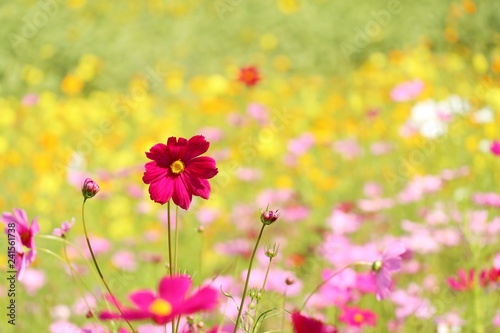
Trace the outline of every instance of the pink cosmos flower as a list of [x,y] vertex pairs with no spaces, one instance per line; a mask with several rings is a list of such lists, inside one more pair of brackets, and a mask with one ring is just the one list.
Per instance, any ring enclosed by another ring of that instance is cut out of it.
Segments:
[[417,79],[416,80],[403,82],[397,86],[392,90],[390,95],[392,100],[398,102],[402,102],[411,100],[418,96],[422,91],[424,87],[424,84],[421,80]]
[[446,279],[447,283],[451,289],[458,291],[464,291],[468,289],[472,289],[474,284],[474,269],[470,269],[467,275],[463,269],[459,269],[457,275],[458,275],[457,279],[453,278],[454,277],[449,277]]
[[376,296],[377,300],[381,300],[387,297],[390,293],[389,289],[391,285],[391,273],[400,270],[402,265],[402,256],[406,251],[405,246],[400,242],[396,242],[389,247],[383,252],[381,260],[374,262],[372,266],[375,275],[376,285]]
[[494,140],[491,145],[490,148],[491,153],[497,156],[500,156],[500,141],[496,140]]
[[292,313],[292,320],[294,331],[296,333],[337,333],[337,329],[332,326],[328,326],[324,324],[320,321],[300,314],[300,312],[296,311]]
[[71,229],[74,224],[75,220],[73,217],[70,222],[68,222],[64,221],[61,226],[61,228],[55,228],[52,233],[54,235],[58,237],[62,237],[64,238],[67,232]]
[[[22,280],[26,268],[35,260],[37,252],[34,237],[39,231],[39,225],[37,219],[35,217],[29,226],[27,216],[24,210],[13,208],[13,214],[6,212],[1,215],[5,226],[5,232],[8,236],[8,241],[12,241],[12,235],[14,236],[15,266],[17,273],[17,279]],[[14,234],[12,234],[12,230],[14,230]],[[25,249],[25,248],[27,248],[27,253]]]
[[217,305],[218,291],[210,287],[203,287],[191,296],[186,298],[187,293],[192,283],[191,277],[187,275],[182,275],[173,277],[165,277],[161,279],[158,290],[158,294],[150,290],[141,290],[134,292],[129,295],[129,299],[133,302],[136,308],[126,308],[110,296],[108,296],[108,300],[120,308],[123,314],[104,311],[99,314],[99,318],[105,320],[114,320],[122,318],[129,320],[140,320],[151,319],[157,324],[162,325],[169,322],[179,315],[187,315],[206,310],[213,310]]
[[21,103],[24,106],[32,106],[37,104],[39,99],[39,97],[37,94],[31,93],[23,96]]
[[351,307],[345,306],[342,308],[342,312],[339,318],[340,321],[345,323],[350,326],[355,327],[361,327],[366,325],[375,326],[377,317],[376,314],[369,310],[363,310],[356,307]]
[[33,296],[41,288],[45,285],[46,281],[46,276],[44,271],[38,269],[29,268],[28,267],[24,273],[23,281],[20,281],[24,286],[28,295]]
[[163,205],[172,198],[175,204],[186,210],[189,208],[193,195],[208,199],[211,191],[210,183],[206,180],[214,177],[218,172],[214,158],[203,156],[199,156],[208,150],[210,143],[200,134],[189,139],[170,137],[166,144],[160,143],[154,145],[146,155],[152,162],[146,162],[143,180],[145,184],[150,184],[149,189],[150,196],[152,200]]

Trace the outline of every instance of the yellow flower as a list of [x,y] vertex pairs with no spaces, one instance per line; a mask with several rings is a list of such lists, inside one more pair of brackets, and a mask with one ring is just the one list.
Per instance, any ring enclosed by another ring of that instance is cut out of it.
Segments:
[[66,94],[70,96],[73,96],[79,94],[82,90],[84,86],[83,82],[80,78],[75,75],[71,74],[68,74],[63,80],[61,84],[61,90]]

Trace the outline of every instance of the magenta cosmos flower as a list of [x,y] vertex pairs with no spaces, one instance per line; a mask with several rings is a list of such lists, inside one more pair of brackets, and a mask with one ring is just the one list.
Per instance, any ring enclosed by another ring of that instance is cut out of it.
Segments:
[[345,306],[342,309],[341,317],[340,315],[339,320],[343,322],[352,327],[361,327],[366,325],[375,326],[377,318],[376,314],[369,310],[363,310],[356,307],[349,307]]
[[490,148],[491,153],[497,156],[500,156],[500,141],[496,140],[494,140],[491,145]]
[[99,314],[99,318],[105,320],[111,320],[123,318],[129,320],[140,320],[151,319],[157,324],[162,325],[169,322],[179,315],[187,315],[202,311],[213,310],[217,305],[218,291],[211,287],[203,287],[191,296],[186,298],[187,293],[192,283],[191,277],[185,275],[173,277],[166,277],[162,278],[159,285],[158,294],[150,290],[141,290],[131,293],[129,298],[136,308],[125,308],[115,299],[108,295],[108,300],[115,304],[119,308],[123,314],[104,311]]
[[146,163],[143,179],[145,184],[150,184],[149,189],[150,196],[153,201],[163,204],[172,199],[175,204],[186,210],[189,208],[193,195],[208,199],[210,194],[211,188],[207,179],[214,177],[218,172],[214,158],[203,156],[199,156],[208,150],[210,144],[203,136],[199,135],[189,139],[170,137],[166,145],[161,143],[154,145],[146,155],[152,162]]
[[[13,208],[13,213],[6,212],[1,215],[5,226],[5,232],[8,238],[9,244],[10,246],[12,239],[14,242],[14,250],[15,254],[14,256],[15,266],[17,273],[17,279],[22,280],[26,268],[35,260],[36,254],[36,247],[34,237],[39,231],[39,225],[36,217],[29,225],[25,210]],[[9,250],[9,254],[13,252]]]
[[391,278],[391,273],[401,269],[402,261],[402,256],[406,251],[405,246],[400,242],[396,242],[389,247],[383,252],[381,260],[375,261],[372,266],[372,269],[375,275],[376,289],[376,296],[377,300],[381,300],[385,298],[390,294]]
[[337,329],[332,326],[328,326],[322,323],[321,321],[301,315],[298,311],[294,311],[292,315],[292,321],[295,333],[337,333]]

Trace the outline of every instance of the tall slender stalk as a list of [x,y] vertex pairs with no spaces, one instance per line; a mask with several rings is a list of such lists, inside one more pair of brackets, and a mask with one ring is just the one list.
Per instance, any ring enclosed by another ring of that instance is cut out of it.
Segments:
[[[110,295],[113,299],[116,299],[108,285],[100,269],[94,254],[88,235],[86,227],[85,218],[85,203],[87,199],[85,198],[82,204],[82,219],[86,241],[95,267],[105,287]],[[132,331],[132,333],[137,333],[129,321],[125,318],[121,309],[119,306],[116,306],[122,317],[126,322]]]
[[[260,290],[260,297],[257,298],[254,315],[255,318],[258,318],[258,311],[260,303],[260,300],[264,293],[265,287],[267,280],[269,272],[271,266],[272,258],[274,257],[270,257],[264,280],[262,286]],[[257,321],[255,321],[252,329],[251,332],[254,332],[257,327]]]
[[168,247],[169,267],[169,274],[171,278],[173,275],[173,271],[172,252],[171,230],[171,226],[170,207],[170,201],[168,201],[167,204],[167,215],[168,213],[167,220],[167,227],[168,243]]
[[241,319],[241,315],[243,310],[244,303],[246,296],[250,276],[254,258],[257,249],[263,233],[266,224],[263,223],[263,224],[258,237],[254,248],[250,259],[248,270],[245,283],[241,301],[237,316],[233,333],[236,333]]

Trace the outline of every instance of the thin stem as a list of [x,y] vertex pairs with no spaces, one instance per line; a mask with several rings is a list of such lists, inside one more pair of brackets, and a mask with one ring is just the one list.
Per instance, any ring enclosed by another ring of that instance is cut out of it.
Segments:
[[169,267],[169,272],[171,278],[173,275],[172,253],[171,238],[171,226],[170,207],[170,201],[168,201],[167,204],[167,215],[168,213],[167,220],[168,225],[167,223],[168,245]]
[[[274,257],[270,257],[264,280],[260,292],[260,296],[257,300],[254,315],[255,318],[258,318],[258,309],[260,304],[260,300],[264,293],[265,287],[267,280],[269,272],[271,266],[272,258]],[[257,327],[257,322],[256,320],[252,329],[252,332],[254,332]]]
[[178,237],[179,233],[178,222],[178,207],[176,204],[175,226],[175,234],[174,253],[174,272],[175,274],[178,270],[178,264],[177,266],[178,260],[177,262],[178,256]]
[[304,309],[307,303],[314,294],[319,291],[319,289],[325,285],[334,277],[339,274],[346,269],[353,266],[358,265],[366,265],[371,266],[372,264],[373,263],[361,261],[359,262],[352,263],[335,272],[321,283],[309,294],[301,308],[301,312]]
[[[103,275],[95,258],[95,256],[87,233],[85,219],[85,203],[87,199],[84,199],[83,203],[82,204],[82,219],[86,241],[95,267],[105,287],[110,295],[113,299],[116,299],[108,285]],[[116,306],[122,317],[126,322],[132,331],[133,333],[137,333],[129,321],[125,318],[123,313],[120,307]]]
[[256,251],[264,230],[266,224],[263,224],[258,237],[254,248],[250,259],[247,275],[245,283],[241,301],[237,316],[233,333],[237,333],[238,326],[240,321],[246,295],[248,287],[252,266]]

